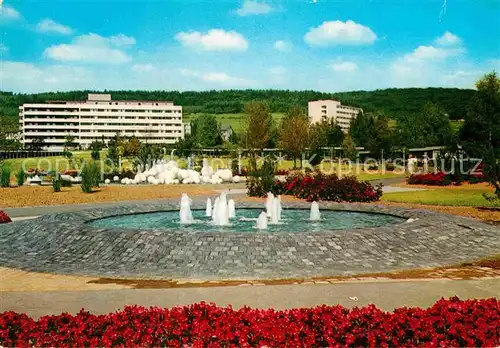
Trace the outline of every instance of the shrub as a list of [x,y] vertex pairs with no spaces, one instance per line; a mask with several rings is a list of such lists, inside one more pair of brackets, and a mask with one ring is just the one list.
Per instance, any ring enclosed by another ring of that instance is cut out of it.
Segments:
[[[8,223],[12,222],[9,216],[4,211],[0,210],[0,224],[7,223]],[[0,326],[1,328],[1,323]]]
[[385,166],[386,170],[389,171],[394,171],[395,169],[395,165],[392,163],[387,163]]
[[10,187],[10,182],[11,170],[9,166],[5,164],[3,164],[1,168],[0,166],[1,173],[0,178],[0,187]]
[[22,186],[24,184],[25,178],[26,176],[24,171],[22,170],[21,170],[16,174],[16,178],[17,184],[18,186]]
[[249,196],[263,197],[267,195],[268,192],[272,192],[274,190],[275,182],[275,164],[270,158],[266,158],[261,168],[257,169],[255,163],[252,163],[252,167],[255,168],[249,172],[248,177],[246,184]]
[[62,180],[58,174],[56,174],[56,176],[52,179],[52,183],[53,191],[56,192],[61,192]]
[[81,172],[82,181],[81,186],[82,191],[86,193],[91,193],[93,187],[99,187],[100,173],[99,167],[96,162],[92,161],[87,163],[86,163]]
[[284,310],[243,308],[236,310],[231,307],[218,307],[213,304],[202,303],[168,309],[152,307],[148,309],[136,306],[127,306],[124,310],[104,315],[95,315],[82,310],[76,315],[66,314],[43,316],[35,320],[24,314],[5,312],[0,314],[0,345],[7,347],[41,347],[48,346],[101,347],[119,346],[127,347],[347,347],[497,347],[500,343],[500,301],[494,298],[462,301],[456,298],[438,300],[432,307],[426,309],[402,307],[390,312],[384,312],[373,305],[350,309],[338,305]]
[[445,186],[453,184],[458,185],[464,182],[476,183],[488,181],[487,180],[486,176],[481,172],[474,174],[446,174],[443,172],[437,172],[435,173],[413,174],[407,179],[407,183],[413,185]]
[[378,201],[382,195],[382,185],[378,185],[375,189],[368,181],[361,182],[355,177],[345,177],[340,180],[336,174],[326,175],[319,173],[315,175],[309,175],[295,174],[287,177],[286,182],[282,182],[276,181],[274,186],[272,192],[276,194],[292,195],[296,197],[310,201],[319,201],[317,200],[340,202],[371,202]]

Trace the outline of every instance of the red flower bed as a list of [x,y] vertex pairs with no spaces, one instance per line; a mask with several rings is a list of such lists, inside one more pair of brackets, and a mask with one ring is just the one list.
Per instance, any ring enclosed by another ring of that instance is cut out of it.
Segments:
[[308,201],[318,201],[318,200],[339,202],[343,201],[350,202],[371,202],[378,201],[382,195],[382,186],[380,185],[374,188],[371,184],[365,181],[359,182],[356,177],[346,177],[339,179],[336,174],[324,175],[320,173],[313,175],[304,175],[298,174],[287,177],[286,182],[281,182],[277,181],[272,191],[276,194],[292,195],[299,198],[305,199]]
[[67,314],[41,317],[36,321],[23,314],[8,312],[0,314],[0,345],[8,347],[47,346],[102,347],[117,346],[127,347],[134,346],[201,347],[303,347],[358,346],[383,347],[392,346],[467,347],[488,346],[492,347],[500,345],[500,303],[497,299],[460,301],[457,297],[446,300],[442,299],[427,309],[401,307],[391,313],[383,312],[372,305],[362,308],[347,309],[341,306],[324,306],[281,311],[244,308],[236,310],[203,303],[169,309],[133,307],[126,307],[123,311],[105,315],[93,315],[83,310],[75,316]]
[[408,184],[419,185],[442,186],[447,186],[453,184],[458,185],[463,182],[468,182],[473,183],[484,182],[488,180],[482,171],[476,173],[472,174],[462,175],[446,174],[443,172],[432,173],[418,174],[414,174],[409,177],[407,181]]
[[0,210],[0,224],[4,223],[8,223],[12,222],[10,218],[5,212]]

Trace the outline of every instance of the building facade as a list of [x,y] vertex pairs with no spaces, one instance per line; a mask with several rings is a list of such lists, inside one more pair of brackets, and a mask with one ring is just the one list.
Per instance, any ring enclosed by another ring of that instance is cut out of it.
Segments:
[[315,123],[333,120],[339,125],[344,133],[347,133],[350,127],[351,121],[356,118],[359,113],[363,110],[360,108],[343,105],[339,101],[331,100],[320,100],[316,101],[310,101],[308,104],[308,114],[310,123]]
[[40,138],[44,140],[45,149],[51,151],[63,151],[66,136],[70,135],[74,137],[74,143],[83,149],[87,148],[95,140],[107,142],[118,133],[122,136],[127,137],[135,136],[142,142],[153,144],[173,144],[184,137],[184,126],[182,120],[182,107],[166,101],[124,101],[112,100],[111,94],[88,94],[88,99],[84,101],[66,101],[60,102],[54,101],[42,104],[25,104],[19,107],[19,119],[22,136],[21,141],[25,147],[35,140]]

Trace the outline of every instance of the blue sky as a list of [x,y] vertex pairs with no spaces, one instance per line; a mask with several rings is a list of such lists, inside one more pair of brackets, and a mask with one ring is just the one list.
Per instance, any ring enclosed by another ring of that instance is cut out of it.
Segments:
[[30,92],[84,89],[135,89],[194,90],[244,88],[311,89],[331,92],[396,87],[421,87],[434,86],[471,88],[481,75],[494,69],[500,70],[500,0],[286,0],[145,0],[141,1],[93,0],[3,0],[0,13],[0,90]]

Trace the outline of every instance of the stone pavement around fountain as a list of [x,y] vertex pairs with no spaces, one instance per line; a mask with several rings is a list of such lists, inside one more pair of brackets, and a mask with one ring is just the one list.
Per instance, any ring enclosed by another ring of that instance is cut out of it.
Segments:
[[213,302],[221,306],[231,305],[237,309],[245,305],[256,308],[269,308],[280,309],[338,304],[348,307],[374,304],[383,310],[390,311],[397,307],[408,306],[428,307],[442,297],[446,298],[454,296],[464,299],[500,297],[500,279],[463,280],[430,280],[344,283],[338,284],[315,284],[260,286],[237,286],[138,290],[134,289],[119,290],[82,291],[22,292],[0,292],[0,312],[11,310],[18,312],[24,312],[31,316],[37,317],[49,314],[58,314],[62,312],[77,313],[83,308],[98,315],[122,309],[126,305],[170,307],[201,302]]
[[[0,226],[0,266],[43,272],[92,276],[161,279],[262,279],[318,277],[391,271],[412,268],[433,267],[459,263],[497,254],[500,249],[500,229],[471,219],[420,211],[371,205],[341,204],[324,204],[321,209],[355,210],[386,213],[420,219],[411,223],[344,231],[334,231],[273,234],[224,232],[206,233],[184,233],[180,231],[150,230],[137,230],[121,231],[110,229],[97,229],[85,224],[87,220],[112,215],[173,209],[178,210],[178,204],[144,204],[137,205],[126,205],[113,208],[99,208],[67,214],[46,215],[38,219],[17,222]],[[287,207],[310,208],[308,203],[287,203]],[[243,203],[238,206],[263,208],[262,204]],[[204,209],[204,202],[199,202],[199,208]]]

